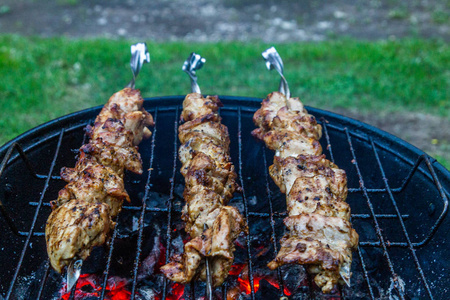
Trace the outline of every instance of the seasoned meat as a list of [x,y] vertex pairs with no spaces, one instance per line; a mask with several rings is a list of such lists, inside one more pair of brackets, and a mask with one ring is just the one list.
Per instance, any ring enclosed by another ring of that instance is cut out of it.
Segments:
[[276,258],[268,264],[269,268],[274,269],[286,264],[299,264],[306,265],[308,271],[315,276],[314,280],[324,293],[330,292],[339,281],[349,282],[352,257],[352,252],[358,244],[358,235],[350,225],[350,206],[345,202],[347,195],[347,180],[345,171],[339,168],[322,154],[322,149],[318,141],[321,136],[321,127],[312,115],[309,115],[298,98],[287,99],[282,93],[274,92],[263,101],[261,107],[254,115],[253,119],[258,128],[251,133],[257,138],[265,142],[267,147],[275,151],[274,164],[269,167],[269,173],[281,192],[286,194],[288,216],[284,221],[288,231],[281,241],[281,248]]
[[192,121],[196,119],[202,118],[213,113],[214,115],[218,110],[218,108],[223,106],[223,105],[217,96],[207,96],[205,99],[201,94],[195,93],[191,93],[186,96],[183,102],[183,111],[181,116],[181,120],[186,122],[188,121]]
[[187,223],[185,229],[192,239],[185,244],[183,255],[174,256],[171,262],[160,268],[167,278],[177,282],[186,283],[196,278],[206,279],[205,257],[210,261],[213,286],[220,286],[227,277],[234,259],[234,242],[240,233],[247,230],[244,219],[236,208],[226,205],[238,187],[236,181],[236,174],[229,155],[229,139],[227,127],[221,123],[221,119],[217,112],[222,105],[218,98],[209,96],[205,98],[199,94],[193,93],[187,95],[183,103],[182,120],[187,121],[179,127],[179,139],[182,144],[179,150],[179,157],[182,164],[181,172],[185,178],[185,184],[184,197],[186,204],[183,209],[182,219]]
[[124,169],[140,174],[142,173],[142,163],[137,147],[143,138],[148,138],[151,134],[147,126],[153,125],[153,120],[151,115],[142,108],[143,100],[138,90],[126,88],[112,96],[96,118],[94,126],[86,128],[91,141],[81,147],[78,160],[74,168],[63,167],[61,171],[61,176],[68,184],[60,191],[56,200],[51,201],[52,211],[46,223],[46,232],[47,250],[51,264],[56,271],[60,272],[75,259],[84,259],[88,257],[93,247],[102,245],[108,240],[111,230],[115,227],[114,219],[121,210],[123,201],[130,201],[123,182]]
[[324,281],[325,285],[321,289],[331,290],[338,281],[339,276],[331,276],[342,269],[350,271],[352,259],[352,251],[355,250],[358,242],[358,236],[355,230],[351,226],[350,222],[341,218],[325,216],[318,214],[302,214],[289,217],[283,221],[290,232],[281,241],[281,249],[277,256],[273,261],[268,264],[269,268],[274,269],[285,264],[293,263],[315,265],[315,268],[309,268],[311,274],[311,270],[321,282],[325,277],[329,279]]
[[178,256],[175,260],[161,268],[162,272],[170,279],[182,283],[189,283],[196,275],[202,280],[206,280],[206,273],[204,257],[209,257],[212,263],[211,268],[212,277],[214,286],[220,286],[227,277],[234,259],[234,250],[235,252],[234,240],[237,238],[241,231],[246,230],[244,220],[236,208],[228,206],[224,206],[215,210],[211,217],[214,217],[214,221],[209,228],[200,235],[187,242],[185,246],[185,252],[182,256]]
[[54,209],[47,221],[47,225],[45,231],[47,245],[47,249],[51,265],[57,272],[61,273],[64,266],[68,265],[74,258],[86,259],[90,254],[92,247],[102,245],[107,241],[110,231],[115,225],[110,216],[110,209],[109,205],[102,203],[93,203],[82,200],[71,200]]

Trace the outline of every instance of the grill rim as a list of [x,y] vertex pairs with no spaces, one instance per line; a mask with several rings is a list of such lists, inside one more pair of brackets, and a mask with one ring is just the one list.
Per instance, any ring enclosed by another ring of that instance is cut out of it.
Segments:
[[[327,111],[310,107],[306,107],[311,114],[315,115],[318,119],[321,117],[342,127],[349,141],[351,140],[347,127],[351,127],[352,132],[351,135],[373,145],[371,147],[375,150],[375,143],[380,148],[396,154],[411,166],[418,166],[422,159],[429,163],[429,172],[433,173],[434,167],[439,175],[436,175],[440,182],[447,186],[450,179],[450,172],[447,170],[434,159],[419,149],[404,141],[399,138],[372,126],[356,120]],[[5,157],[6,152],[15,143],[30,143],[32,148],[37,146],[41,143],[36,143],[36,139],[42,140],[63,134],[65,128],[64,124],[70,124],[70,129],[86,125],[86,120],[95,118],[103,105],[95,107],[73,113],[53,120],[43,124],[28,131],[7,143],[0,148],[1,160]],[[256,98],[233,96],[218,96],[226,105],[225,110],[235,111],[239,116],[239,120],[241,120],[241,111],[253,111],[261,104],[262,98]],[[180,102],[186,96],[173,96],[146,98],[146,103],[150,103],[157,112],[160,106],[171,109],[178,107]],[[421,173],[430,179],[434,175],[421,171]],[[51,174],[47,176],[46,181],[53,177]],[[251,284],[252,290],[252,298],[254,297],[253,284]],[[241,144],[241,138],[239,133],[239,146]],[[443,191],[448,198],[448,191]],[[406,151],[408,155],[400,152],[401,151]],[[241,157],[239,157],[239,164],[241,164]],[[366,188],[362,185],[362,192]],[[141,212],[145,213],[145,206]],[[387,191],[392,190],[388,186]],[[239,132],[241,127],[239,122]],[[8,161],[13,161],[13,157]],[[415,159],[410,156],[416,156]],[[438,167],[441,166],[443,170]],[[240,177],[242,181],[241,173]],[[371,291],[372,299],[373,295]]]

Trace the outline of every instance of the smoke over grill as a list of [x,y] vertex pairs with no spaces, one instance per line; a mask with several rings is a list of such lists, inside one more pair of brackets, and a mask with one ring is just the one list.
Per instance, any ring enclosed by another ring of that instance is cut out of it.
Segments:
[[[352,266],[352,285],[335,291],[329,295],[322,295],[302,266],[286,266],[272,272],[265,266],[279,251],[278,241],[285,231],[282,223],[286,209],[285,198],[266,173],[273,154],[249,135],[254,128],[251,118],[262,99],[230,97],[220,97],[225,106],[221,111],[223,122],[230,129],[231,155],[244,191],[230,201],[248,220],[250,235],[238,237],[235,262],[224,285],[213,291],[216,299],[342,299],[410,299],[444,299],[449,291],[450,254],[448,250],[450,221],[446,218],[450,185],[450,173],[424,153],[396,138],[369,126],[344,117],[312,108],[307,108],[324,126],[324,136],[321,141],[325,154],[347,172],[349,191],[348,201],[352,209],[352,222],[361,239]],[[76,150],[83,144],[85,126],[92,122],[99,110],[95,108],[76,113],[45,124],[24,134],[0,149],[2,159],[0,183],[1,210],[0,253],[0,299],[200,299],[205,296],[205,283],[197,282],[184,286],[167,281],[158,269],[173,255],[179,254],[188,239],[180,219],[183,202],[183,178],[179,172],[177,131],[178,117],[183,97],[148,98],[144,107],[154,115],[156,123],[153,138],[140,144],[145,171],[142,176],[127,174],[125,184],[133,203],[123,207],[109,247],[96,248],[83,265],[82,275],[73,291],[66,291],[65,279],[49,267],[43,233],[46,220],[50,212],[49,201],[56,199],[58,191],[66,184],[59,178],[60,167],[75,165]]]

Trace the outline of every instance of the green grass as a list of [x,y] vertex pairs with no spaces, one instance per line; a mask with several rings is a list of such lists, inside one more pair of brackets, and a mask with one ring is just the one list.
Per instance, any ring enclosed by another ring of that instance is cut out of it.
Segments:
[[[409,110],[426,112],[448,118],[450,114],[449,88],[450,84],[450,51],[448,43],[436,41],[407,39],[409,40],[367,42],[351,40],[343,40],[314,43],[296,43],[275,45],[283,58],[285,65],[285,74],[290,84],[292,95],[300,96],[307,105],[330,109],[337,107],[355,107],[364,112]],[[0,35],[0,144],[37,125],[54,118],[79,110],[104,103],[113,93],[127,84],[132,76],[129,67],[129,47],[135,40],[80,39],[23,37],[12,35]],[[188,77],[181,71],[182,62],[192,50],[207,58],[206,66],[198,74],[203,93],[263,97],[269,92],[278,88],[278,77],[276,73],[266,71],[260,52],[270,45],[257,42],[241,43],[237,42],[200,44],[175,42],[171,43],[148,43],[151,56],[151,65],[145,65],[137,81],[137,87],[141,89],[144,97],[186,94],[190,88]]]

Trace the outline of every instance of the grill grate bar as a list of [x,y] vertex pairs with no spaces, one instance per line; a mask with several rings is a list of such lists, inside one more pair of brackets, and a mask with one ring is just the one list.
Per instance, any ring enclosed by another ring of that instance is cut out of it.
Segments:
[[[12,155],[7,159],[7,164],[12,163],[20,156],[23,159],[29,170],[35,178],[43,179],[47,179],[48,175],[42,175],[35,173],[34,169],[26,156],[21,154],[20,152],[23,152],[23,154],[40,147],[46,144],[53,139],[59,137],[59,130],[55,133],[49,135],[41,136],[39,140],[35,142],[30,146],[22,148],[22,146],[16,142],[10,145],[14,148],[19,147],[22,151],[18,150],[19,152],[18,154]],[[64,129],[65,134],[66,134],[79,129],[80,128],[86,126],[84,122],[81,124],[75,125]],[[51,179],[55,179],[60,178],[59,176],[50,175]],[[10,149],[8,151],[5,155],[3,159],[5,160]],[[1,173],[4,170],[1,170],[0,175]],[[30,166],[27,165],[30,164]]]
[[39,300],[41,299],[43,290],[48,277],[50,267],[49,266],[49,260],[47,260],[44,274],[43,278],[41,279],[41,283],[38,291],[37,298]]
[[427,280],[418,260],[417,255],[414,249],[409,236],[407,232],[406,227],[403,221],[397,204],[395,199],[393,195],[390,191],[388,180],[385,173],[376,148],[374,144],[372,139],[370,137],[370,141],[376,160],[378,165],[380,169],[381,174],[387,190],[392,203],[398,216],[402,230],[404,234],[407,241],[408,247],[410,250],[414,260],[417,269],[420,275],[422,281],[425,286],[428,295],[430,299],[433,299],[432,293],[427,281]]
[[[25,243],[21,253],[20,258],[15,270],[8,292],[6,296],[6,300],[10,298],[19,272],[21,268],[25,256],[26,250],[27,250],[37,221],[38,215],[44,199],[47,190],[49,185],[49,177],[45,182],[43,190],[42,190],[39,202],[40,203],[36,208],[35,212],[29,232]],[[53,172],[60,149],[61,144],[64,133],[64,128],[60,132],[59,137],[54,156],[52,160],[48,174],[48,178]]]
[[[265,149],[265,147],[262,143],[262,148],[264,167],[264,172],[266,184],[266,191],[267,197],[269,201],[270,219],[270,223],[272,232],[271,233],[272,237],[272,241],[274,249],[274,258],[278,255],[277,242],[278,240],[276,236],[275,229],[275,225],[273,209],[272,196],[272,192],[269,185],[267,159]],[[279,289],[280,291],[280,297],[281,297],[285,296],[284,291],[284,284],[282,275],[281,270],[281,268],[277,268],[277,274],[280,287]]]
[[137,275],[139,264],[140,256],[142,249],[143,230],[143,226],[146,209],[146,201],[147,201],[150,189],[150,183],[155,149],[155,142],[157,131],[157,126],[158,108],[156,108],[154,114],[154,123],[155,125],[152,137],[150,161],[148,174],[147,181],[145,187],[145,193],[142,199],[142,207],[140,216],[139,221],[139,225],[136,256],[134,264],[133,275],[131,296],[131,300],[134,300],[135,296],[137,281]]
[[[418,170],[420,163],[424,158],[426,154],[421,155],[418,160],[414,161],[410,160],[405,155],[400,155],[394,150],[386,146],[374,141],[374,143],[378,148],[383,150],[409,165],[413,167],[410,172],[405,178],[403,182],[399,187],[395,188],[390,188],[391,192],[396,193],[402,192],[406,186],[410,181],[415,172],[418,171],[422,173],[425,176],[431,179],[436,183],[437,177],[434,171],[429,169],[430,172],[428,173]],[[345,127],[329,124],[327,126],[339,132],[344,132],[348,136],[356,137],[358,139],[365,142],[370,143],[369,138],[365,135],[360,134],[355,132],[349,132],[346,126]],[[383,193],[387,192],[385,188],[376,188],[376,189],[365,187],[364,191],[361,187],[357,188],[349,188],[349,192],[378,193]],[[445,193],[441,185],[439,183],[439,192],[444,200],[445,199],[448,198],[443,195]]]
[[361,251],[360,246],[357,247],[357,252],[361,262],[361,266],[363,271],[363,275],[367,284],[367,287],[369,291],[371,298],[371,299],[375,299],[375,298],[372,287],[370,283],[370,279],[368,274],[365,262]]
[[120,214],[119,214],[116,221],[116,225],[113,231],[113,234],[110,241],[110,248],[108,252],[108,257],[105,270],[103,273],[103,278],[101,296],[100,300],[104,300],[106,291],[106,287],[108,279],[111,263],[112,254],[114,249],[114,245],[117,235],[117,229],[119,225],[119,220]]
[[[367,270],[362,253],[360,247],[361,243],[360,241],[357,250],[361,263],[361,265],[366,283],[371,297],[371,299],[375,299]],[[329,150],[330,156],[332,162],[335,163],[334,157],[333,154],[332,147],[330,139],[328,132],[327,124],[326,120],[323,119],[322,125],[324,130],[327,143],[327,149]],[[351,215],[351,218],[353,219],[356,217],[353,215]]]
[[[176,166],[177,168],[177,162],[178,138],[177,134],[178,130],[178,118],[179,111],[177,106],[175,115],[174,128],[173,156],[173,161],[172,176],[170,180],[170,193],[167,205],[168,206],[167,221],[167,226],[166,237],[167,241],[166,252],[166,259],[165,264],[169,263],[170,248],[172,237],[171,233],[172,231],[172,215],[174,195],[175,183],[175,178],[177,171]],[[168,279],[164,276],[163,289],[163,300],[166,300],[167,294],[167,289]]]
[[[7,165],[11,161],[11,157],[13,153],[13,150],[17,150],[17,151],[24,162],[26,166],[33,176],[33,177],[37,178],[36,173],[31,163],[28,158],[25,154],[21,146],[17,143],[13,143],[9,148],[7,152],[4,157],[0,166],[0,179]],[[11,231],[16,235],[20,235],[18,230],[14,223],[13,219],[11,218],[9,213],[7,209],[3,204],[0,199],[0,211],[4,217]]]
[[[402,185],[402,189],[405,188],[410,181],[413,175],[416,171],[421,163],[424,161],[432,177],[434,183],[438,191],[440,196],[443,203],[443,209],[440,215],[431,228],[429,232],[425,238],[420,242],[416,243],[412,243],[413,248],[418,248],[423,246],[429,242],[435,233],[447,214],[448,210],[448,198],[437,176],[433,167],[425,153],[419,157],[414,166]],[[391,197],[392,194],[389,189],[387,189]],[[382,178],[385,180],[385,177]]]
[[[386,189],[380,188],[366,188],[366,192],[370,194],[371,193],[386,193],[387,191]],[[363,193],[363,190],[360,188],[348,188],[348,192],[351,193]],[[147,208],[147,210],[152,211],[158,212],[161,211],[165,211],[168,209],[160,208]],[[397,188],[391,188],[392,193],[400,193],[403,189],[403,187],[399,187]],[[36,178],[41,179],[47,179],[48,175],[39,174],[35,174]],[[54,180],[58,181],[62,179],[59,175],[52,175],[50,180]],[[142,208],[140,207],[124,206],[121,208],[126,209],[132,209],[139,210]],[[44,203],[45,206],[50,206],[49,203]],[[29,202],[32,203],[38,203],[36,202]]]
[[[239,159],[238,163],[239,171],[239,175],[240,183],[242,191],[242,195],[244,207],[244,211],[246,220],[250,219],[249,218],[248,205],[248,200],[246,196],[243,178],[242,165],[242,126],[241,109],[239,106],[238,111],[238,139]],[[254,280],[253,277],[253,266],[250,249],[250,229],[246,239],[247,248],[248,264],[248,269],[249,279],[251,291],[251,300],[255,300]]]
[[[88,135],[86,130],[84,129],[88,126],[94,122],[94,120],[91,120],[84,124],[79,125],[75,128],[83,127],[85,132],[82,140],[81,145],[85,145],[88,138]],[[75,297],[76,290],[77,286],[77,284],[76,282],[70,291],[69,298],[69,300],[73,300]],[[57,178],[61,179],[61,177],[59,176],[52,176],[52,179]],[[50,206],[50,203],[44,203],[45,206]],[[77,154],[79,153],[79,149],[77,149]],[[115,233],[115,228],[113,233],[114,235]],[[113,245],[110,246],[113,247]]]
[[[249,216],[263,218],[275,217],[276,218],[285,218],[288,214],[285,212],[262,213],[258,212],[249,212]],[[376,214],[376,217],[380,219],[397,219],[398,217],[397,215],[391,214]],[[352,219],[371,219],[372,217],[371,215],[367,214],[352,214]],[[409,215],[407,214],[403,214],[405,215],[401,215],[402,219],[408,219]]]
[[[268,218],[272,216],[276,218],[285,218],[288,214],[285,212],[277,212],[269,213],[253,212],[249,211],[249,216],[256,217],[264,218]],[[153,212],[157,213],[164,212],[168,212],[168,208],[162,208],[146,207],[146,212]],[[376,214],[376,217],[380,219],[396,219],[399,217],[394,214]],[[369,219],[373,217],[369,214],[352,214],[352,219]],[[130,210],[139,211],[143,208],[139,206],[123,206],[121,210]],[[18,235],[25,236],[29,233],[22,231],[18,231]],[[173,209],[171,212],[180,214],[183,212],[178,209]],[[408,219],[410,217],[409,214],[403,214],[400,216],[404,219]],[[29,206],[36,206],[40,203],[36,202],[29,202]],[[43,235],[45,233],[37,232],[32,233],[37,236]],[[50,203],[43,203],[42,206],[50,206]]]
[[[353,158],[352,163],[354,164],[359,180],[361,187],[364,192],[364,196],[366,200],[372,216],[375,227],[376,233],[381,243],[388,266],[393,279],[398,278],[396,273],[388,251],[387,252],[387,247],[383,237],[381,228],[375,215],[374,208],[369,196],[365,191],[365,187],[364,182],[359,166],[354,149],[352,143],[351,137],[346,127],[345,131],[350,150]],[[404,293],[403,289],[399,287],[397,280],[394,280],[394,285],[399,294],[401,299],[405,299]]]

